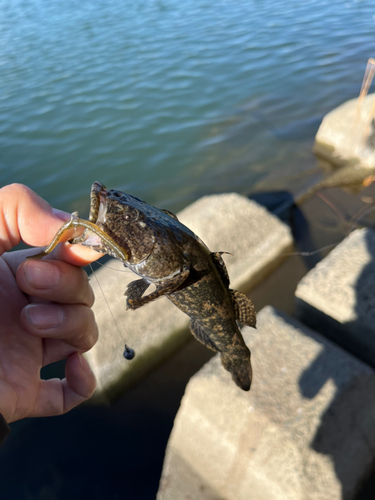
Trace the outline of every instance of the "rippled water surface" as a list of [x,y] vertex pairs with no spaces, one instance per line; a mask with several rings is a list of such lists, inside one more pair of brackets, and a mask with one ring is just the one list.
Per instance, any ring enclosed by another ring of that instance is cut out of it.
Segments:
[[247,193],[259,186],[295,186],[314,164],[311,147],[322,116],[338,104],[358,94],[367,59],[374,54],[375,9],[372,1],[311,0],[303,1],[248,0],[226,1],[189,0],[129,1],[93,1],[0,0],[0,185],[16,181],[27,184],[56,206],[68,210],[87,210],[90,184],[95,180],[132,193],[153,203],[177,210],[203,194],[230,191]]

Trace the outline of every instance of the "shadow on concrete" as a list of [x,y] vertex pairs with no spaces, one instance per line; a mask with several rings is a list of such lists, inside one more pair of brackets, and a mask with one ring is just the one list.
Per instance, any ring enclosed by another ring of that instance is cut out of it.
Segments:
[[309,217],[295,205],[293,195],[286,191],[279,191],[277,192],[264,192],[252,194],[249,198],[266,208],[275,215],[283,222],[290,226],[295,244],[295,252],[300,254],[305,263],[306,270],[312,269],[322,257],[319,252],[319,246],[312,240]]
[[275,214],[282,220],[287,223],[289,223],[291,210],[294,204],[293,196],[290,192],[286,191],[264,191],[260,192],[257,192],[250,194],[248,198],[263,206],[269,211]]
[[[338,389],[337,394],[332,403],[325,411],[319,428],[311,444],[312,448],[318,452],[332,457],[337,477],[342,486],[342,499],[371,500],[375,499],[375,438],[373,430],[375,422],[375,380],[373,375],[347,379],[347,366],[338,362],[335,358],[329,344],[322,343],[323,349],[321,353],[303,374],[300,380],[300,386],[303,397],[313,399],[329,380],[333,380]],[[355,332],[358,341],[353,341],[353,335],[345,334],[341,324],[321,313],[304,316],[303,322],[364,362],[371,364],[375,369],[375,355],[366,345],[367,339],[370,334],[361,322],[362,317],[368,318],[369,312],[368,308],[373,306],[375,315],[375,239],[367,236],[367,244],[372,260],[363,270],[356,283],[356,312],[357,320],[346,324],[345,328]],[[370,478],[361,475],[364,470],[373,470]],[[363,295],[368,290],[373,299]],[[355,477],[361,479],[355,488]]]
[[[277,309],[291,315],[295,314],[295,290],[299,282],[304,276],[311,269],[335,247],[347,234],[347,228],[341,219],[334,213],[329,205],[317,197],[313,198],[301,208],[295,205],[293,196],[285,191],[270,192],[253,193],[249,198],[264,206],[265,208],[291,227],[295,246],[294,250],[285,254],[285,260],[272,273],[265,277],[259,285],[252,289],[249,295],[258,311],[267,305],[271,305]],[[344,213],[343,217],[350,217],[350,213],[355,212],[358,208],[353,201],[353,197],[346,196],[343,204],[348,209],[348,213]],[[339,194],[342,199],[343,196],[341,190],[336,190]]]

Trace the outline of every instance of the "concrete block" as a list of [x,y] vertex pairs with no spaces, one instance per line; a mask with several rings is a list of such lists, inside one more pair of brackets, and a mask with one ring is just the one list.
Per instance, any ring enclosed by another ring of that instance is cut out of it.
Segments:
[[247,328],[243,329],[244,339],[251,349],[254,372],[253,386],[248,394],[234,386],[229,374],[222,369],[218,355],[209,361],[189,382],[174,424],[167,448],[157,500],[348,500],[353,498],[357,489],[371,469],[375,456],[375,371],[326,339],[293,319],[286,317],[269,306],[259,313],[257,331]]
[[358,98],[349,100],[325,115],[317,133],[313,150],[317,155],[340,167],[350,165],[368,167],[370,170],[375,168],[374,130],[371,122],[372,118],[371,113],[372,107],[375,101],[375,94],[369,94],[360,103]]
[[299,319],[308,325],[334,341],[375,368],[375,232],[369,229],[360,229],[353,232],[324,259],[302,279],[296,290],[296,314]]
[[[134,274],[124,268],[120,262],[111,260],[102,268],[97,271],[91,281],[96,297],[94,310],[99,327],[100,335],[98,343],[87,355],[98,381],[97,398],[114,397],[126,387],[138,380],[169,355],[191,335],[188,329],[188,318],[166,299],[162,298],[135,311],[126,311],[124,292],[127,284],[137,278]],[[202,198],[178,214],[179,219],[201,237],[212,251],[227,251],[234,255],[224,255],[231,279],[231,287],[246,290],[252,287],[267,273],[283,259],[283,255],[292,248],[293,242],[290,229],[278,219],[261,206],[237,194],[227,194]],[[123,359],[124,342],[136,350],[136,357],[130,361]],[[96,276],[99,281],[121,332],[121,337],[116,328],[113,319],[96,281]],[[117,272],[113,268],[124,272]]]

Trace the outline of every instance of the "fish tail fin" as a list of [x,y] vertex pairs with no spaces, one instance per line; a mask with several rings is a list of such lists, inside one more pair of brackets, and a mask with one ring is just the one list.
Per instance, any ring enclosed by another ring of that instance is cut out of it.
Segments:
[[237,385],[244,391],[249,391],[251,386],[252,378],[252,368],[250,360],[246,361],[242,365],[235,368],[232,372],[232,378]]
[[221,361],[224,368],[231,373],[233,381],[244,391],[249,391],[251,386],[252,378],[252,368],[250,358],[250,351],[245,347],[246,350],[241,353],[233,354],[235,353],[221,353]]

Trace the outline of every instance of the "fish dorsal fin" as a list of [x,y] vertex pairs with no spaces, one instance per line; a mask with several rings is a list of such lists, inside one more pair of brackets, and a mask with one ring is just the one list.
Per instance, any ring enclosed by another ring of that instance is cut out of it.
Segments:
[[216,252],[210,254],[211,258],[219,273],[225,286],[229,286],[230,281],[227,269],[225,264],[221,256],[224,253],[228,253],[226,252]]
[[245,325],[255,328],[256,326],[256,314],[254,306],[250,299],[242,293],[235,290],[230,290],[233,302],[235,308],[236,318],[239,322]]
[[173,218],[178,221],[178,219],[176,215],[172,212],[168,210],[164,209],[162,209],[162,213],[163,212]]

